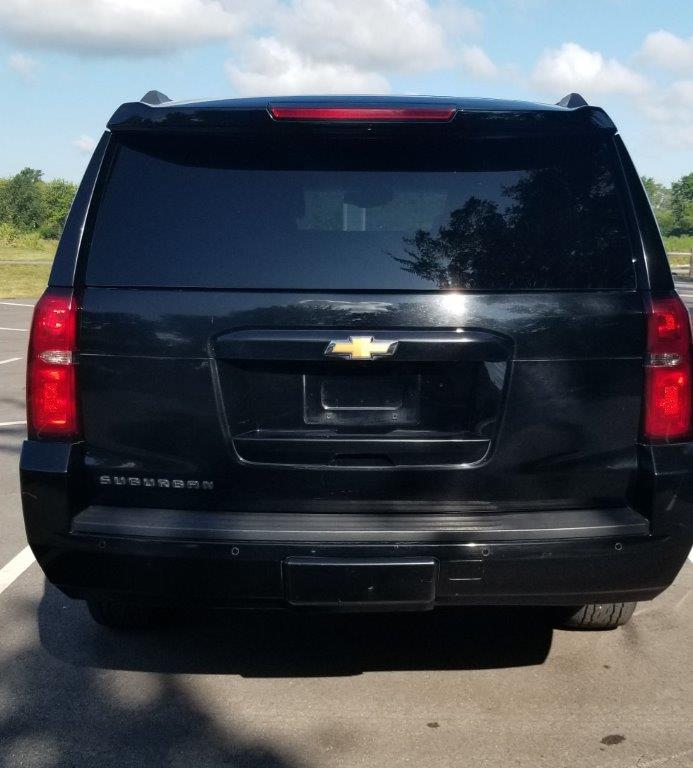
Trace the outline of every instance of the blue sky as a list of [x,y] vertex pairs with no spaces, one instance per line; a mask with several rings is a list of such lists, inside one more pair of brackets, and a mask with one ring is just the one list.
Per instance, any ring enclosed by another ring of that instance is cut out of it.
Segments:
[[77,0],[2,0],[0,7],[0,85],[5,106],[0,117],[0,176],[11,175],[27,165],[44,170],[46,178],[80,179],[94,143],[117,104],[137,99],[153,87],[175,98],[326,92],[390,92],[495,96],[554,102],[570,90],[581,91],[590,102],[604,106],[618,125],[640,171],[666,183],[693,169],[693,3],[671,0],[400,0]]

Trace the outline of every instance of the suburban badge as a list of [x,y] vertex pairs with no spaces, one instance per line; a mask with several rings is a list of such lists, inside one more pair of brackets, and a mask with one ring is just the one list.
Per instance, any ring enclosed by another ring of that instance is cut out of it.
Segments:
[[214,482],[210,480],[201,480],[142,477],[138,476],[100,475],[98,479],[99,485],[106,486],[126,486],[152,488],[184,490],[214,490]]

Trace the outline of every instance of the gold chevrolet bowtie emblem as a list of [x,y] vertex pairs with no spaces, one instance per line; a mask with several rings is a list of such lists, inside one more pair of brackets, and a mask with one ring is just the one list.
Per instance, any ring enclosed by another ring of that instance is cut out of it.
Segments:
[[371,336],[351,336],[346,340],[331,341],[325,350],[324,354],[328,356],[333,356],[340,357],[351,360],[370,360],[380,357],[388,357],[394,355],[397,347],[397,341],[377,341]]

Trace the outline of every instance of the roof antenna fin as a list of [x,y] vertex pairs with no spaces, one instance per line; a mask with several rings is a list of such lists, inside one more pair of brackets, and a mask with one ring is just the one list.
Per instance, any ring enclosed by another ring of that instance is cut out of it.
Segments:
[[587,102],[580,94],[572,92],[568,94],[555,104],[558,106],[568,108],[575,108],[585,106],[589,106]]
[[141,102],[150,105],[156,105],[167,102],[171,102],[170,98],[161,92],[156,90],[149,90],[140,100]]

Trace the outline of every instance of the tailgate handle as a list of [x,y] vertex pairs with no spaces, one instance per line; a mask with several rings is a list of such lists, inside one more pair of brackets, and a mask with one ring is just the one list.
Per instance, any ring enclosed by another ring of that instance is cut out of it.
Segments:
[[240,330],[221,334],[214,339],[211,346],[213,355],[219,359],[254,361],[281,361],[290,362],[313,361],[326,361],[325,352],[332,342],[346,342],[351,337],[372,337],[375,342],[397,342],[396,351],[392,356],[385,358],[374,357],[373,362],[387,359],[402,362],[488,361],[493,362],[507,361],[512,355],[512,341],[508,338],[491,332],[472,330],[439,331],[383,330],[374,331],[357,329],[325,330],[277,329],[273,330]]

